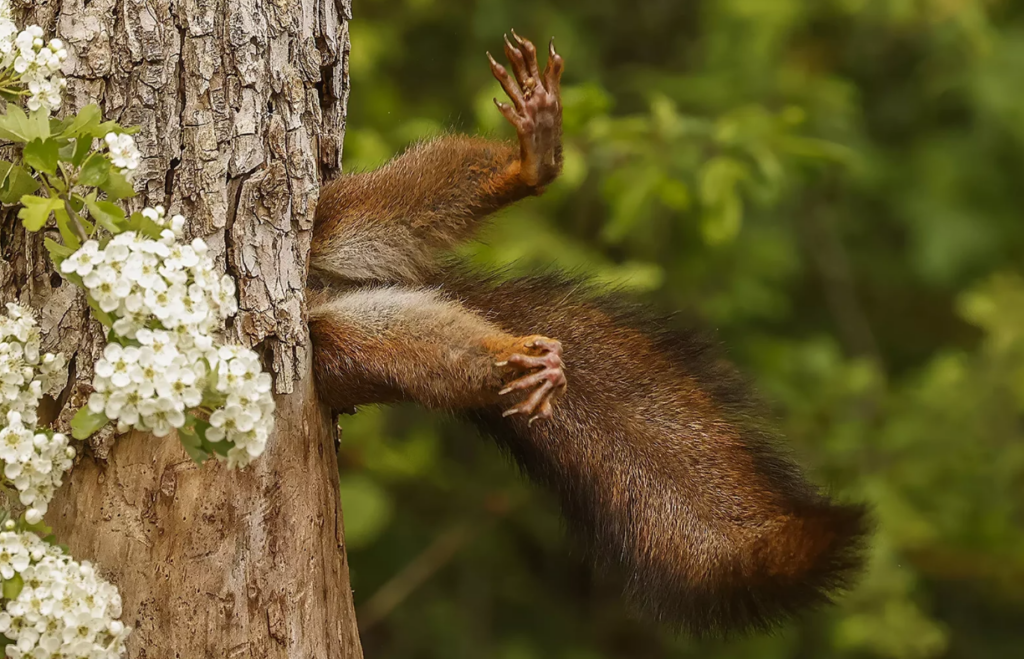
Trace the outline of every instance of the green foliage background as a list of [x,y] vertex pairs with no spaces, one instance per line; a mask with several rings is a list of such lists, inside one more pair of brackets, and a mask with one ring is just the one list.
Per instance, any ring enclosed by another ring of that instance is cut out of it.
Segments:
[[754,378],[803,464],[840,495],[872,503],[878,523],[866,576],[836,607],[807,617],[773,636],[698,644],[631,620],[611,586],[590,574],[564,536],[552,501],[519,478],[496,450],[465,427],[412,409],[367,410],[343,419],[342,484],[352,572],[367,656],[394,658],[600,659],[626,657],[876,657],[896,659],[1020,656],[1024,642],[1024,242],[1024,6],[1007,0],[528,0],[357,0],[352,28],[352,98],[345,159],[349,171],[375,167],[415,140],[451,129],[512,137],[490,100],[502,92],[490,76],[483,51],[500,52],[501,34],[510,28],[541,41],[554,34],[565,59],[566,174],[546,195],[505,211],[464,255],[478,262],[528,270],[556,265],[629,287],[661,308],[689,311],[718,329],[734,360]]

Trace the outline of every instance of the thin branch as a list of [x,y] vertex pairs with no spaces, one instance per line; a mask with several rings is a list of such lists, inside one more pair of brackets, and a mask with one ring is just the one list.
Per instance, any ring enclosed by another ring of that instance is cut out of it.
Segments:
[[479,529],[471,529],[466,523],[460,523],[447,530],[436,538],[432,544],[381,587],[358,611],[359,630],[362,634],[383,620],[411,594],[444,566],[466,545],[479,533]]
[[[475,523],[459,522],[438,536],[428,547],[384,584],[357,612],[360,633],[365,632],[382,621],[415,591],[446,565],[467,545],[491,525],[487,523]],[[485,505],[492,522],[506,515],[520,505],[520,500],[510,502],[500,499]]]

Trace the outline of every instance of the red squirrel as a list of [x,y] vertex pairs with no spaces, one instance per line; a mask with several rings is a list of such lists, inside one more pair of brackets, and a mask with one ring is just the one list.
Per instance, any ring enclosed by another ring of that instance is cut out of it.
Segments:
[[868,524],[863,506],[835,503],[803,478],[796,466],[781,453],[741,380],[701,335],[673,330],[666,320],[633,303],[567,277],[540,277],[503,282],[461,273],[444,265],[441,253],[472,236],[486,216],[528,195],[538,195],[558,176],[562,163],[560,81],[565,62],[551,43],[545,70],[540,71],[535,45],[514,34],[504,47],[512,73],[488,54],[491,69],[512,103],[494,102],[518,134],[518,145],[453,134],[416,145],[376,171],[344,176],[324,187],[317,207],[311,258],[310,324],[319,394],[335,410],[365,404],[407,401],[465,416],[497,441],[529,476],[555,494],[570,528],[598,567],[620,575],[627,599],[650,617],[700,635],[767,629],[806,608],[823,603],[857,571]]

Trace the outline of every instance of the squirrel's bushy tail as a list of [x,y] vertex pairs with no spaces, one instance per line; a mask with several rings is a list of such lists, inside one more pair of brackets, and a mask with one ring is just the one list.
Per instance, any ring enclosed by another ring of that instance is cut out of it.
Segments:
[[557,495],[568,523],[598,565],[622,573],[628,598],[649,616],[700,635],[764,629],[808,607],[829,601],[829,593],[844,586],[860,564],[859,550],[868,525],[863,507],[835,503],[805,480],[794,465],[773,444],[742,381],[701,336],[671,331],[666,322],[612,296],[590,295],[579,282],[547,277],[485,284],[451,275],[444,285],[467,304],[517,335],[544,334],[563,342],[569,389],[556,403],[554,420],[529,427],[524,419],[502,419],[500,410],[475,412],[472,420],[497,439],[527,474]]

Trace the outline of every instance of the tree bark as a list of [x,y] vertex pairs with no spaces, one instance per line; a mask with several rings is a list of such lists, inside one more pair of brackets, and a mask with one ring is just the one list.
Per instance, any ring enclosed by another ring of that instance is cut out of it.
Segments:
[[[318,404],[312,385],[304,303],[306,264],[319,181],[339,171],[348,87],[347,73],[349,0],[13,0],[16,17],[42,26],[69,44],[67,112],[98,101],[107,118],[142,127],[136,138],[144,157],[129,210],[160,204],[189,218],[189,237],[202,236],[239,284],[240,312],[230,330],[236,340],[260,350],[275,375],[278,410],[276,431],[265,455],[246,470],[230,472],[219,464],[194,465],[173,437],[161,439],[137,433],[115,439],[109,429],[92,439],[51,506],[47,519],[76,558],[92,560],[123,593],[125,623],[136,628],[128,643],[130,657],[171,658],[299,657],[348,659],[362,656],[351,597],[338,496],[334,419]],[[72,378],[56,409],[62,426],[89,395],[93,360],[103,344],[99,325],[89,319],[81,292],[54,276],[39,235],[25,235],[10,211],[0,219],[0,301],[16,300],[37,309],[48,350],[64,352],[72,362]]]

